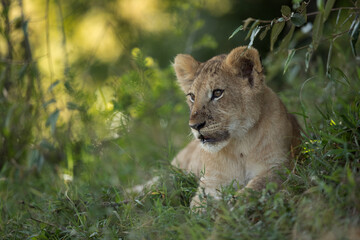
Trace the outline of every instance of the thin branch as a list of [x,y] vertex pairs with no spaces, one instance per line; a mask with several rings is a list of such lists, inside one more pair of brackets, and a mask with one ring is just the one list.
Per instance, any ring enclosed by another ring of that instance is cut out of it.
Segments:
[[[267,25],[264,25],[260,27],[265,27],[269,26],[273,23],[277,23],[279,22],[278,19],[280,18],[276,18],[272,20],[264,20],[256,19],[252,19],[252,21],[258,21],[260,23],[267,23]],[[338,7],[340,8],[335,8],[331,9],[331,11],[346,10],[355,10],[359,11],[360,9],[360,8],[356,7]],[[306,14],[306,16],[310,16],[315,15],[321,12],[317,11],[314,11],[316,12],[311,12]],[[283,15],[282,19],[283,18],[285,22],[291,20],[291,18],[289,17],[284,17]]]
[[27,61],[21,61],[9,59],[0,59],[0,63],[13,64],[18,65],[22,65],[29,64],[29,62]]
[[116,208],[130,203],[130,200],[124,200],[119,203],[113,202],[105,202],[101,203],[102,206],[107,207],[111,207]]
[[[328,37],[321,40],[322,41],[327,41],[333,39],[335,39],[349,32],[352,29],[349,29],[345,31],[340,33],[334,34]],[[294,50],[296,51],[304,49],[310,46],[311,42],[310,44],[308,44],[298,48],[292,49],[290,50]]]
[[[331,9],[331,13],[332,11],[345,10],[360,10],[360,8],[354,7],[338,7],[340,8],[335,8]],[[320,13],[320,11],[316,11],[314,12],[308,13],[305,15],[310,16],[315,15],[319,13]]]

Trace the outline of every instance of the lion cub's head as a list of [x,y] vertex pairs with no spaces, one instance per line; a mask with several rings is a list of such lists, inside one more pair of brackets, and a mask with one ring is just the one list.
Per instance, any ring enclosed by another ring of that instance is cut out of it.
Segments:
[[197,61],[189,55],[180,54],[176,56],[174,63],[174,67],[178,81],[180,86],[187,96],[187,101],[190,108],[190,115],[189,124],[195,137],[201,141],[203,148],[211,152],[217,152],[227,145],[231,139],[241,139],[248,130],[259,120],[261,109],[264,89],[265,85],[261,62],[257,50],[253,48],[239,47],[234,49],[227,55],[219,55],[203,63]]

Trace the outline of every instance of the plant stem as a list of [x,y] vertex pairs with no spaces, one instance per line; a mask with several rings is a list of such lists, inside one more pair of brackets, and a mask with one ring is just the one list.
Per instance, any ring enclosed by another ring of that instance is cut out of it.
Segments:
[[7,44],[8,51],[6,59],[8,61],[7,64],[3,81],[0,82],[0,90],[4,89],[4,90],[8,91],[11,85],[11,71],[12,65],[11,63],[13,58],[13,54],[12,53],[13,49],[10,36],[10,30],[11,32],[9,17],[10,4],[10,0],[2,0],[3,10],[3,14],[5,22],[5,27],[4,31]]

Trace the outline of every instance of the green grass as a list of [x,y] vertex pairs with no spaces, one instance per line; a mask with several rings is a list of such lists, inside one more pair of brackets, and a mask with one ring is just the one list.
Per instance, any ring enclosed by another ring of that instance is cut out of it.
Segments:
[[359,146],[360,136],[359,99],[348,105],[343,105],[341,112],[323,115],[324,120],[318,129],[308,129],[309,139],[304,136],[303,155],[296,161],[294,169],[288,169],[284,177],[284,184],[279,187],[271,183],[261,192],[247,192],[230,205],[228,203],[235,190],[229,187],[223,189],[223,199],[217,202],[210,200],[205,213],[192,213],[189,208],[189,203],[197,187],[196,178],[170,166],[168,161],[161,161],[158,173],[147,173],[147,178],[153,175],[160,175],[160,184],[151,187],[142,194],[128,194],[124,189],[136,182],[143,182],[144,171],[135,171],[137,163],[131,160],[121,163],[119,159],[119,143],[115,140],[103,145],[95,154],[83,154],[84,158],[92,158],[81,165],[73,181],[64,181],[61,177],[61,171],[55,170],[50,164],[44,164],[41,174],[15,170],[6,164],[2,171],[0,183],[0,235],[2,239],[186,239],[265,239],[309,239],[333,237],[337,239],[349,239],[359,233],[360,189],[360,160]]

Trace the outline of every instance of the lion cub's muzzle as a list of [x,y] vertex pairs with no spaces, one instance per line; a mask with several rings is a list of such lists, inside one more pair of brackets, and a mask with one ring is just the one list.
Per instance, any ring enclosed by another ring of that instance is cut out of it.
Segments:
[[189,125],[193,130],[195,137],[199,139],[204,145],[206,143],[210,144],[214,144],[223,141],[227,140],[230,136],[229,132],[226,130],[218,128],[220,124],[214,124],[207,126],[206,125],[206,121],[198,123],[194,124],[189,124]]
[[195,130],[200,131],[200,129],[201,129],[205,126],[206,122],[205,120],[204,122],[202,122],[194,124],[189,124],[190,127]]

